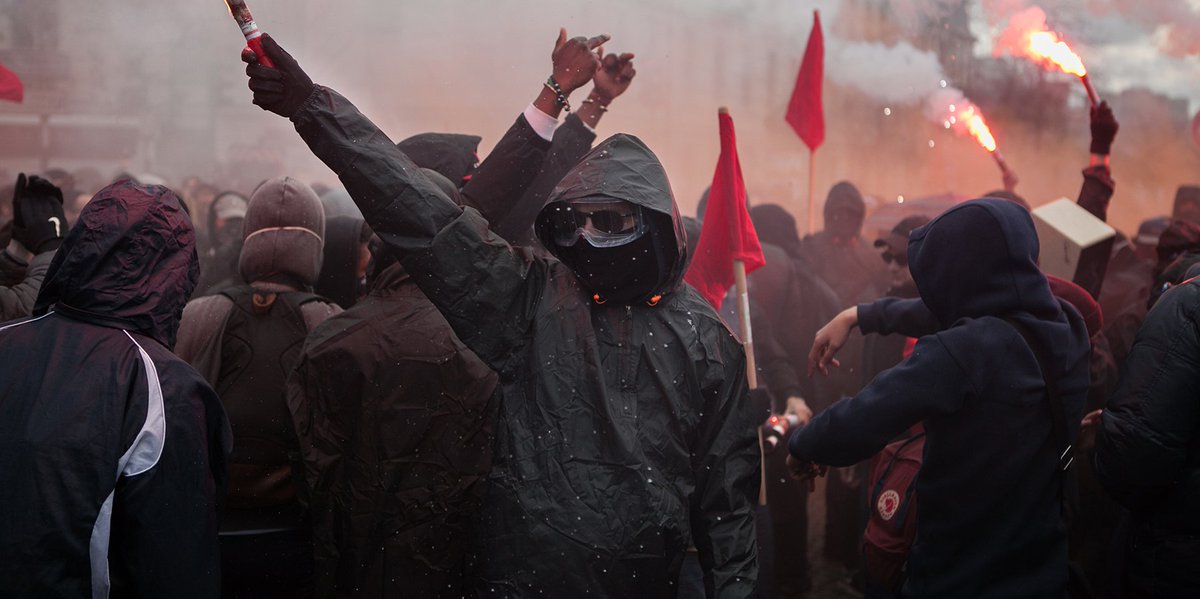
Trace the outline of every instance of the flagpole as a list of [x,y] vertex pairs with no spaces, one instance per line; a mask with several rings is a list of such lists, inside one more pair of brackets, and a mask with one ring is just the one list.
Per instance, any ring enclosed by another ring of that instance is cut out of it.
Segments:
[[750,389],[758,388],[754,350],[753,337],[750,316],[746,270],[744,260],[737,259],[733,261],[737,305],[740,327],[742,334],[746,357],[747,381]]
[[808,227],[807,232],[812,235],[816,230],[815,215],[815,148],[810,148],[808,176]]

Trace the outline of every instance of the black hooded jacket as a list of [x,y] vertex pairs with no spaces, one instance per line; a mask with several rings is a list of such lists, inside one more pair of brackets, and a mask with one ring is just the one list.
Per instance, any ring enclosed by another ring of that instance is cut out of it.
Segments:
[[31,319],[0,328],[0,587],[10,596],[115,596],[160,597],[218,597],[220,576],[217,546],[217,504],[224,491],[230,437],[222,406],[199,374],[171,353],[182,310],[199,276],[194,231],[177,195],[163,187],[137,185],[127,179],[102,190],[84,209],[51,264]]
[[497,376],[453,335],[448,324],[399,264],[392,264],[375,279],[367,296],[354,307],[321,323],[307,339],[302,360],[288,383],[288,402],[302,443],[314,528],[317,596],[392,597],[398,594],[416,597],[458,596],[474,517],[478,512],[491,462]]
[[326,220],[322,265],[319,277],[314,286],[316,293],[335,302],[343,309],[348,309],[357,302],[360,294],[360,280],[357,276],[361,251],[364,222],[361,218],[346,216],[339,216]]
[[560,185],[551,201],[580,193],[579,184],[671,217],[676,238],[674,259],[660,273],[671,292],[655,305],[596,304],[563,263],[539,258],[498,238],[474,209],[454,206],[377,128],[340,95],[320,87],[292,118],[300,135],[352,193],[367,220],[466,344],[500,375],[502,393],[494,464],[485,501],[480,552],[480,594],[506,596],[549,596],[674,597],[679,569],[690,541],[699,549],[709,585],[722,597],[752,597],[757,576],[753,519],[759,467],[754,418],[747,400],[742,349],[704,300],[678,281],[686,258],[678,215],[660,163],[633,138],[619,136],[597,147]]
[[1000,200],[977,200],[958,205],[911,234],[908,251],[910,267],[921,297],[914,300],[887,299],[859,306],[859,322],[864,332],[898,333],[919,338],[911,357],[877,377],[854,398],[835,404],[790,438],[790,451],[798,459],[839,466],[853,464],[872,455],[911,426],[922,421],[928,434],[923,465],[917,480],[920,508],[917,538],[910,555],[904,597],[1063,597],[1067,580],[1066,526],[1058,497],[1058,453],[1043,378],[1033,351],[1006,317],[1024,324],[1045,350],[1057,377],[1071,440],[1075,438],[1087,395],[1089,342],[1085,324],[1074,308],[1054,297],[1037,265],[1038,244],[1031,218],[1021,206]]
[[1200,585],[1200,526],[1196,518],[1200,497],[1200,281],[1192,279],[1168,291],[1150,311],[1133,344],[1117,389],[1108,402],[1097,434],[1095,455],[1096,475],[1110,495],[1131,512],[1133,530],[1127,558],[1127,582],[1131,596],[1194,597]]

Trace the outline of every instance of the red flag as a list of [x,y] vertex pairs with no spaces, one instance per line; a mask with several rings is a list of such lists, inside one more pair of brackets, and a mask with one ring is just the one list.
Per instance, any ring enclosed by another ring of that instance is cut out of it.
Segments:
[[717,309],[734,280],[733,261],[744,260],[747,274],[765,264],[761,246],[747,210],[745,186],[736,147],[736,139],[732,117],[723,110],[719,115],[721,150],[711,187],[704,223],[694,258],[685,276],[685,281],[693,286]]
[[23,85],[18,76],[2,64],[0,64],[0,100],[7,100],[19,103],[23,102]]
[[822,144],[825,138],[825,128],[822,99],[824,49],[823,44],[823,36],[818,11],[814,10],[814,22],[785,118],[799,136],[810,149],[814,150]]

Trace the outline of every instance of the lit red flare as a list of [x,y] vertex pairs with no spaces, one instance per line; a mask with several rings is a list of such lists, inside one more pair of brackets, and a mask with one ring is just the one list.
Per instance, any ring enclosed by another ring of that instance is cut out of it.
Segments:
[[269,67],[274,66],[263,49],[261,37],[262,33],[258,27],[244,0],[225,0],[227,8],[239,26],[246,40],[248,46],[255,54],[259,64]]
[[1063,41],[1055,33],[1048,31],[1039,31],[1029,33],[1028,51],[1031,57],[1038,59],[1041,64],[1055,66],[1065,73],[1083,77],[1087,75],[1087,71],[1080,57]]
[[960,98],[946,106],[943,112],[943,126],[947,129],[951,129],[960,134],[968,135],[974,139],[985,149],[989,152],[996,152],[997,144],[994,136],[977,106],[964,98]]
[[1088,72],[1081,59],[1060,36],[1047,27],[1044,12],[1040,7],[1032,6],[1012,16],[1008,25],[996,40],[995,49],[997,55],[1004,52],[1020,57],[1029,59],[1049,70],[1057,70],[1079,77],[1084,86],[1093,105],[1098,105],[1099,99],[1089,79]]
[[984,119],[976,107],[972,105],[967,108],[961,115],[960,120],[964,121],[968,132],[980,145],[990,152],[995,152],[997,147],[995,139]]

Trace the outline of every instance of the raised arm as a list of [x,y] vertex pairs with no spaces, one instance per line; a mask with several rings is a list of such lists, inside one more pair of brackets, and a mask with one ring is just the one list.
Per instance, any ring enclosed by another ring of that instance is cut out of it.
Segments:
[[547,264],[517,250],[489,231],[487,222],[474,208],[459,208],[404,155],[381,130],[344,98],[328,88],[314,85],[292,57],[264,34],[264,47],[277,67],[268,68],[251,61],[247,68],[255,103],[265,109],[290,118],[309,148],[338,176],[381,241],[402,260],[407,271],[447,319],[460,338],[493,368],[503,372],[514,365],[508,363],[523,343],[545,280]]
[[[618,72],[612,75],[603,66],[598,46],[608,40],[608,36],[566,38],[566,31],[561,29],[551,56],[552,74],[546,83],[541,84],[534,100],[483,163],[463,192],[466,204],[477,208],[490,224],[493,231],[515,246],[533,244],[530,228],[553,188],[590,148],[595,136],[593,129],[610,102],[626,89],[632,76],[631,54],[625,63],[616,64],[617,57],[609,56]],[[594,89],[562,126],[558,126],[558,118],[566,105],[560,102],[554,86],[560,89],[566,102],[574,91],[593,79],[597,81]],[[612,83],[602,88],[600,80]]]
[[[1091,136],[1089,166],[1083,170],[1083,181],[1077,201],[1078,205],[1102,221],[1106,221],[1109,204],[1115,188],[1109,167],[1111,147],[1119,126],[1111,109],[1105,101],[1098,106],[1091,109]],[[1088,291],[1093,298],[1099,298],[1107,268],[1109,257],[1107,253],[1082,262],[1079,266],[1073,281]]]

